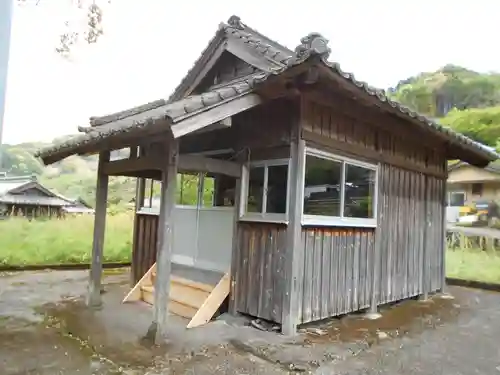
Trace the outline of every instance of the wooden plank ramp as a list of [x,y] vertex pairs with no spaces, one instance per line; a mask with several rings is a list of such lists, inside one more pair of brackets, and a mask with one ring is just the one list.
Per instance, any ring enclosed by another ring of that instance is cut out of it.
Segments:
[[[169,305],[169,312],[185,318],[190,319],[187,328],[194,328],[205,324],[209,322],[225,299],[229,295],[230,281],[229,273],[226,273],[215,286],[172,275],[170,284]],[[122,303],[137,301],[143,301],[151,305],[154,305],[154,286],[156,275],[156,262],[131,290],[124,299]]]

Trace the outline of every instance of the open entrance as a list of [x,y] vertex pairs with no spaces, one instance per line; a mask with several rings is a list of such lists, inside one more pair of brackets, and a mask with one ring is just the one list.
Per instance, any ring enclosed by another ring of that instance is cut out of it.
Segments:
[[[187,327],[193,327],[207,322],[218,311],[227,311],[227,304],[223,303],[229,292],[229,273],[231,262],[232,243],[235,209],[235,195],[236,179],[225,175],[200,173],[179,173],[177,177],[177,186],[176,207],[173,213],[174,221],[174,235],[171,262],[171,277],[169,311],[191,320]],[[144,181],[144,199],[136,214],[136,220],[133,255],[133,273],[135,286],[124,301],[142,300],[150,304],[154,303],[154,282],[156,275],[156,262],[158,223],[160,207],[160,182],[150,179]]]
[[[172,262],[181,265],[203,270],[226,273],[229,269],[231,261],[231,252],[234,215],[234,200],[235,178],[222,175],[190,174],[178,174],[178,188],[174,216],[174,244],[172,256]],[[160,181],[148,180],[146,183],[144,204],[137,214],[158,216],[160,203]]]

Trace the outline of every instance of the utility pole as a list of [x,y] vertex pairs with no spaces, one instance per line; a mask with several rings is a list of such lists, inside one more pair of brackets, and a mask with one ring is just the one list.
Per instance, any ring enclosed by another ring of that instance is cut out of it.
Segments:
[[2,138],[4,125],[7,82],[7,78],[10,44],[11,34],[12,12],[14,0],[0,0],[0,175],[2,171],[2,159],[3,147]]

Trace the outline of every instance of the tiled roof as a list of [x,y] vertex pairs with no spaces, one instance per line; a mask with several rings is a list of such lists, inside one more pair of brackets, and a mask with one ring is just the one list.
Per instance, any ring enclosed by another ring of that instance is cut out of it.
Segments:
[[286,63],[294,56],[294,52],[275,41],[270,39],[244,24],[239,17],[232,15],[226,23],[220,23],[218,30],[209,42],[206,48],[202,51],[200,55],[167,100],[169,102],[179,99],[180,94],[187,84],[191,77],[195,74],[202,68],[201,64],[206,56],[215,50],[218,44],[228,37],[232,37],[240,40],[248,46],[252,48],[263,56],[270,59],[279,65],[286,66]]
[[382,106],[387,106],[400,112],[406,120],[413,122],[416,121],[422,125],[446,136],[452,142],[457,143],[466,148],[482,155],[483,157],[492,161],[498,159],[499,155],[489,147],[483,145],[447,127],[441,125],[437,122],[415,112],[398,102],[391,99],[386,95],[384,90],[378,89],[371,86],[365,82],[357,80],[353,73],[344,72],[340,67],[339,62],[332,62],[328,60],[330,52],[327,39],[317,33],[312,33],[300,40],[302,42],[296,49],[296,59],[291,61],[288,65],[288,67],[302,63],[311,57],[316,56],[320,57],[320,61],[334,73],[343,78],[347,83],[356,87],[361,90],[366,94],[377,99]]
[[99,126],[81,129],[84,133],[71,138],[63,142],[49,146],[39,151],[36,155],[43,158],[57,152],[69,151],[75,147],[93,143],[101,139],[115,134],[124,133],[147,126],[160,119],[168,119],[174,124],[199,112],[218,105],[238,96],[251,91],[256,84],[266,79],[268,75],[261,72],[219,87],[203,94],[190,96],[170,104],[167,99],[162,99],[124,111],[93,120],[99,122]]
[[3,195],[0,195],[0,203],[9,204],[23,204],[49,206],[56,206],[61,207],[70,205],[70,203],[64,200],[57,197],[36,196],[17,194],[7,194]]
[[19,188],[26,184],[31,183],[37,179],[33,176],[12,176],[8,177],[0,177],[0,196],[7,193],[11,191]]
[[[374,88],[365,83],[356,79],[353,74],[342,71],[338,63],[328,61],[330,52],[327,39],[317,33],[312,33],[302,39],[300,45],[293,52],[276,42],[262,36],[242,23],[238,17],[232,16],[227,24],[222,24],[205,52],[211,48],[217,39],[227,36],[240,39],[249,47],[260,53],[265,58],[270,59],[277,64],[277,68],[271,73],[260,72],[241,82],[231,83],[200,95],[193,95],[175,102],[171,102],[173,96],[179,93],[185,79],[170,98],[163,99],[111,115],[92,119],[93,128],[80,128],[87,133],[75,137],[63,143],[39,151],[38,156],[46,157],[54,153],[66,152],[68,157],[71,153],[71,149],[78,146],[96,142],[105,137],[144,127],[156,120],[169,118],[173,123],[202,111],[211,106],[215,106],[239,94],[252,91],[255,85],[264,81],[271,75],[278,75],[292,67],[302,64],[312,58],[317,59],[345,82],[350,85],[360,90],[360,94],[364,94],[372,97],[377,100],[382,108],[398,111],[400,116],[408,121],[428,128],[432,131],[447,138],[450,143],[457,145],[473,153],[480,158],[492,161],[498,158],[497,153],[480,144],[411,110],[397,102],[390,99],[383,90]],[[188,75],[198,66],[203,54]]]
[[233,16],[229,19],[228,24],[221,24],[221,27],[225,30],[227,35],[239,39],[248,46],[253,49],[264,57],[270,59],[275,62],[280,64],[284,67],[294,58],[295,54],[291,51],[275,42],[271,44],[264,41],[259,37],[258,33],[244,25],[238,17]]

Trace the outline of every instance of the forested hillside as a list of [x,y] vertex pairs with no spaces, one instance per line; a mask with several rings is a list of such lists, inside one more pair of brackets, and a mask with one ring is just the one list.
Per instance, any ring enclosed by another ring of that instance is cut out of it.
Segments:
[[460,132],[478,141],[497,148],[497,141],[500,137],[500,73],[479,73],[454,65],[448,65],[438,70],[420,74],[401,81],[393,88],[389,89],[390,96],[410,108]]
[[[395,87],[388,90],[391,97],[405,105],[435,120],[487,145],[500,148],[500,74],[486,74],[475,72],[455,65],[448,65],[434,72],[422,73],[399,82]],[[46,168],[32,156],[35,150],[45,145],[41,143],[24,143],[16,145],[4,145],[1,170],[13,175],[37,174],[42,183],[64,195],[74,198],[80,197],[91,203],[94,199],[97,160],[95,156],[73,156]],[[121,206],[131,202],[135,193],[135,183],[133,178],[113,177],[110,182],[109,200],[111,204]],[[189,190],[195,189],[193,182],[185,179],[183,184]],[[188,195],[196,196],[195,190]]]

